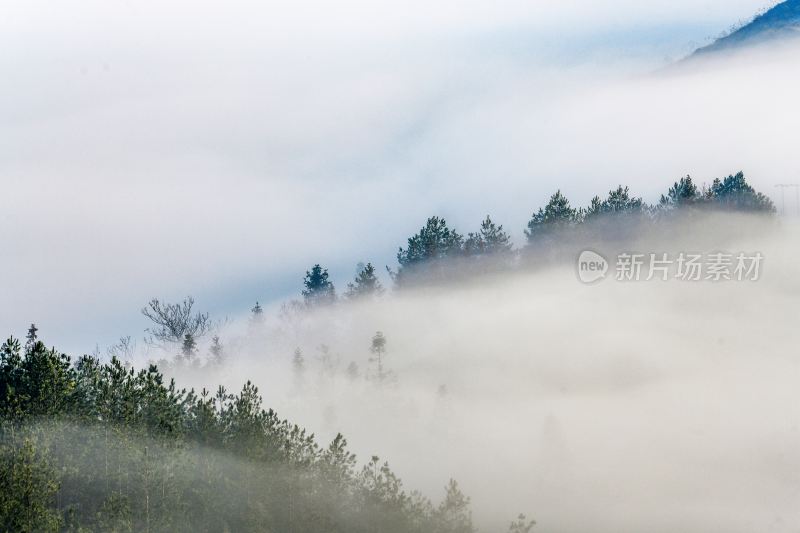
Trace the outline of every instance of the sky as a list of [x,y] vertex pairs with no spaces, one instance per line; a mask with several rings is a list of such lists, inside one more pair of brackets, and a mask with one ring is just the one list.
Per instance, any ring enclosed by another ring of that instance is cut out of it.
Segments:
[[341,289],[361,261],[393,266],[396,249],[433,214],[443,215],[462,232],[473,231],[488,212],[520,241],[527,218],[559,187],[577,206],[623,182],[650,202],[679,177],[690,172],[702,182],[743,169],[767,193],[799,162],[788,134],[798,117],[784,108],[798,88],[796,77],[782,64],[751,61],[744,66],[665,79],[658,70],[766,5],[758,0],[495,2],[459,1],[229,2],[9,1],[0,8],[0,189],[4,201],[0,216],[0,298],[0,330],[21,337],[30,323],[37,322],[46,341],[72,352],[88,352],[123,335],[139,336],[145,326],[138,310],[153,296],[173,301],[190,294],[216,317],[244,314],[257,300],[270,305],[299,292],[303,272],[317,262],[326,266]]

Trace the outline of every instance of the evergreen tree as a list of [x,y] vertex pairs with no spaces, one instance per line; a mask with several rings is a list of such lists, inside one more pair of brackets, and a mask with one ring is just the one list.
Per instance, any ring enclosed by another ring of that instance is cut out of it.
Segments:
[[385,292],[375,273],[375,269],[371,263],[367,263],[367,265],[359,264],[359,270],[353,282],[348,284],[348,289],[346,296],[351,299],[379,296]]
[[537,522],[532,520],[528,520],[524,514],[520,514],[515,521],[512,522],[509,527],[508,533],[530,533]]
[[183,359],[188,361],[194,359],[196,353],[197,347],[196,342],[193,335],[187,332],[185,335],[182,343],[181,352]]
[[327,269],[323,269],[318,263],[307,272],[303,282],[304,286],[302,294],[307,305],[332,304],[336,299],[335,289],[333,283],[329,281],[329,275]]
[[221,365],[225,360],[225,351],[220,339],[219,335],[214,335],[212,338],[212,343],[209,349],[211,357],[211,362],[216,365]]
[[509,254],[512,250],[512,244],[509,236],[503,229],[502,225],[496,225],[487,214],[486,218],[481,224],[480,230],[476,233],[469,233],[464,245],[465,254],[473,256],[479,255],[504,254]]
[[305,372],[305,359],[303,353],[299,347],[294,350],[292,361],[292,368],[294,376],[295,384],[297,386],[301,386],[304,380]]
[[37,333],[38,329],[36,325],[32,323],[29,328],[27,332],[26,337],[25,350],[28,351],[34,346],[37,341],[38,337]]
[[36,448],[30,439],[26,439],[20,447],[3,446],[0,450],[0,530],[8,532],[57,532],[61,523],[60,513],[53,508],[58,487],[56,473],[46,459]]
[[592,200],[590,206],[586,211],[584,219],[587,222],[599,217],[614,215],[642,215],[645,211],[645,205],[640,197],[632,197],[627,186],[623,188],[620,184],[617,189],[609,191],[607,199],[601,201],[599,197],[595,196]]
[[676,182],[669,189],[666,195],[662,195],[660,201],[660,207],[669,209],[695,206],[704,199],[698,188],[694,183],[691,176],[687,175]]
[[260,305],[258,300],[255,305],[251,310],[251,324],[259,326],[264,323],[264,314],[263,309]]
[[386,354],[386,349],[387,339],[381,331],[378,331],[373,337],[371,341],[370,351],[372,355],[369,360],[370,362],[375,363],[376,369],[374,373],[374,377],[380,385],[382,384],[392,377],[392,373],[385,370],[384,361]]
[[558,190],[550,199],[547,205],[532,215],[525,232],[529,244],[550,244],[562,231],[572,227],[577,223],[579,219],[577,210],[571,207],[566,197]]
[[444,280],[446,272],[442,264],[443,260],[456,258],[462,255],[463,237],[454,230],[448,227],[445,219],[435,216],[428,219],[425,226],[415,235],[408,239],[407,248],[400,248],[397,255],[397,259],[400,266],[395,278],[397,283],[401,284],[409,279],[414,274],[425,274],[434,279]]
[[446,492],[445,498],[438,508],[439,522],[439,531],[451,533],[473,533],[477,530],[473,527],[471,513],[469,509],[470,501],[460,490],[456,481],[451,479],[445,488]]
[[746,181],[743,172],[739,172],[735,175],[730,175],[722,180],[715,179],[709,191],[709,197],[715,207],[727,210],[750,212],[773,213],[777,210],[770,199],[761,193],[756,192]]

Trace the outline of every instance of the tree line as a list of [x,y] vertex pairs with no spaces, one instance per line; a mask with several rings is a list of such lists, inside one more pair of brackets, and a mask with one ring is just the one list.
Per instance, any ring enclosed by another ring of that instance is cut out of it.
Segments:
[[[155,365],[138,371],[114,357],[105,363],[92,355],[75,359],[43,345],[33,327],[24,346],[11,337],[0,348],[0,528],[7,532],[169,531],[380,532],[474,533],[469,501],[453,479],[446,484],[442,502],[435,504],[417,492],[408,492],[387,463],[374,456],[360,468],[343,435],[337,435],[326,447],[319,444],[313,434],[281,418],[273,410],[264,408],[257,387],[248,381],[236,395],[221,387],[215,392],[178,389],[173,380],[166,381]],[[522,516],[510,524],[509,532],[528,533],[534,524]],[[376,339],[374,353],[380,357],[383,343]]]
[[[669,221],[715,212],[740,213],[771,216],[776,212],[773,202],[748,184],[743,172],[715,180],[709,186],[698,186],[689,175],[672,184],[655,205],[649,205],[621,185],[611,191],[603,198],[595,196],[587,207],[574,208],[560,189],[552,195],[546,205],[533,213],[524,231],[525,244],[516,250],[509,234],[488,216],[482,221],[479,230],[464,235],[449,226],[444,218],[432,215],[417,233],[408,238],[406,246],[398,248],[397,256],[397,270],[387,269],[396,289],[421,282],[442,282],[473,274],[521,265],[526,266],[541,260],[559,243],[581,241],[587,244],[610,235],[622,238]],[[308,306],[331,303],[337,300],[337,293],[327,269],[316,263],[303,278],[303,301]],[[346,286],[345,299],[356,299],[383,294],[384,290],[371,263],[359,266],[357,277]]]

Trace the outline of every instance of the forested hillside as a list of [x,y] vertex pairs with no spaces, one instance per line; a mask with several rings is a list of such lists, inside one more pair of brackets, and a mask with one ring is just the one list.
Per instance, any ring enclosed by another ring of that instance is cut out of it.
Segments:
[[[319,443],[312,432],[283,419],[263,403],[256,383],[246,382],[238,392],[183,389],[161,373],[200,366],[199,337],[209,338],[206,366],[223,365],[229,354],[208,315],[194,312],[191,298],[181,304],[165,304],[153,299],[143,312],[152,324],[146,339],[171,357],[137,370],[126,359],[128,345],[125,341],[111,350],[108,358],[86,355],[73,359],[41,342],[33,325],[24,344],[12,336],[0,348],[0,525],[2,531],[162,531],[383,532],[465,533],[474,531],[469,500],[454,480],[443,480],[444,492],[438,501],[408,489],[378,455],[359,461],[349,450],[342,434],[329,443]],[[516,250],[504,229],[487,217],[476,232],[462,235],[434,216],[397,253],[398,266],[390,271],[395,291],[416,283],[443,283],[505,269],[527,269],[548,258],[556,243],[630,239],[637,232],[698,214],[716,211],[773,214],[773,202],[751,188],[740,173],[702,188],[686,177],[675,183],[655,206],[649,206],[620,185],[605,198],[595,197],[587,208],[575,209],[560,191],[532,215],[525,231],[526,245]],[[317,263],[306,274],[301,300],[285,305],[284,313],[302,313],[339,302],[379,297],[386,292],[372,263],[365,265],[340,297],[326,270]],[[396,378],[385,366],[386,338],[380,331],[372,338],[370,378],[381,384]],[[508,526],[513,533],[531,532],[534,523],[521,515]],[[294,370],[301,374],[305,360],[299,349],[291,357]],[[258,303],[252,310],[251,324],[262,319],[263,310]],[[355,380],[360,370],[351,366],[346,371]]]

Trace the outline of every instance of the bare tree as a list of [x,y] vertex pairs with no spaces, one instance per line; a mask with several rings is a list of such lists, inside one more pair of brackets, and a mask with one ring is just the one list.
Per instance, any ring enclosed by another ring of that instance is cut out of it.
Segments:
[[194,300],[190,295],[181,302],[173,304],[163,303],[155,298],[150,301],[147,306],[142,309],[142,314],[153,322],[153,326],[145,330],[150,336],[149,342],[156,344],[182,343],[188,333],[195,341],[210,331],[214,324],[209,318],[208,313],[193,312]]
[[136,350],[136,341],[131,338],[131,336],[125,336],[120,338],[119,342],[108,347],[107,354],[112,357],[115,357],[123,362],[128,362],[132,360]]

